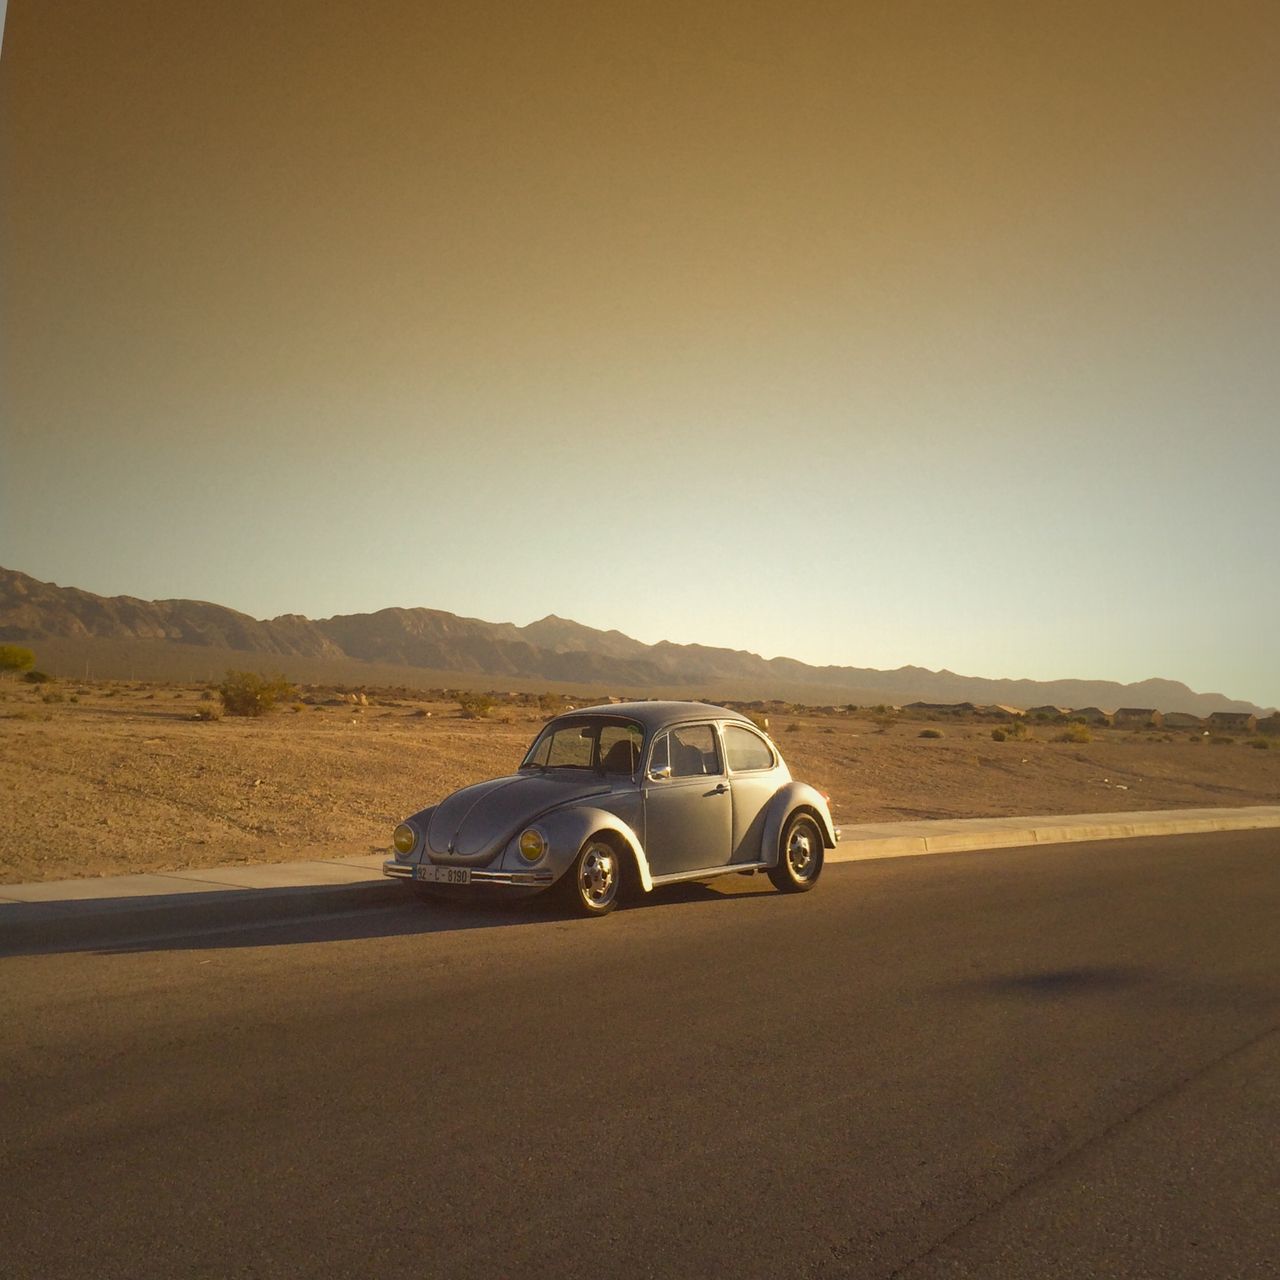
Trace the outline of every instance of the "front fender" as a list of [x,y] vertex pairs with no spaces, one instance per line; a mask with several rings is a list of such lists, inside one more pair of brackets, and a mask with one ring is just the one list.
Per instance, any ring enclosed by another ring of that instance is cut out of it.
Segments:
[[[591,836],[602,831],[611,833],[623,843],[633,862],[642,888],[647,892],[652,889],[652,878],[648,862],[640,841],[634,830],[623,820],[610,812],[590,806],[574,806],[549,812],[527,825],[540,830],[550,846],[541,863],[533,864],[534,868],[551,867],[557,879],[571,867],[584,842]],[[518,854],[518,834],[505,847],[500,865],[505,870],[529,870],[531,865]]]
[[425,808],[404,819],[404,823],[415,830],[417,837],[414,847],[406,857],[401,858],[397,855],[395,860],[407,863],[416,863],[422,861],[425,855],[427,846],[426,833],[431,817],[437,806],[433,805]]
[[777,866],[782,829],[789,818],[797,809],[811,810],[819,821],[825,847],[832,848],[836,845],[835,830],[827,802],[815,788],[802,782],[791,781],[778,790],[768,805],[759,858],[769,866]]

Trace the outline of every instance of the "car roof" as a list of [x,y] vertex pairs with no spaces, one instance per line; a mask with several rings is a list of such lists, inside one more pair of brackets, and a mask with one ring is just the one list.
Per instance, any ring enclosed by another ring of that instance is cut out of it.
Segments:
[[638,722],[646,732],[652,732],[673,724],[694,720],[725,720],[751,724],[749,717],[724,707],[698,702],[666,701],[638,701],[627,703],[612,703],[580,708],[564,713],[566,717],[586,715],[605,715],[624,718]]

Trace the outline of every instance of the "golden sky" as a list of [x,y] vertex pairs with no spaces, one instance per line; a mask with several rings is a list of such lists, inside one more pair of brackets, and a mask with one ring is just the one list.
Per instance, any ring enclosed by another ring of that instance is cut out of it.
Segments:
[[921,664],[986,675],[1168,677],[1258,701],[1280,702],[1275,663],[1280,285],[1280,11],[1273,4],[817,3],[284,3],[13,0],[0,49],[3,498],[0,563],[98,592],[211,598],[256,614],[344,612],[415,603],[520,623],[550,611],[629,632],[860,665]]

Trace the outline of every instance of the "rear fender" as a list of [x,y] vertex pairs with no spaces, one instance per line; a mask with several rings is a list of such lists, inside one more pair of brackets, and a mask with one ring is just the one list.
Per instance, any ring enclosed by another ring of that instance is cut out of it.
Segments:
[[[521,828],[522,832],[530,827],[541,832],[548,844],[548,851],[540,862],[532,865],[533,869],[551,867],[557,879],[571,867],[585,841],[594,834],[609,833],[631,860],[642,888],[647,892],[652,889],[652,878],[648,862],[640,841],[634,830],[624,821],[612,813],[590,806],[573,806],[548,813]],[[503,851],[501,866],[507,870],[529,870],[532,866],[518,854],[518,832]]]
[[818,821],[825,847],[834,848],[836,841],[834,826],[826,800],[816,789],[805,783],[792,781],[780,788],[768,805],[760,853],[761,860],[769,866],[777,866],[781,834],[786,822],[798,810],[810,811]]

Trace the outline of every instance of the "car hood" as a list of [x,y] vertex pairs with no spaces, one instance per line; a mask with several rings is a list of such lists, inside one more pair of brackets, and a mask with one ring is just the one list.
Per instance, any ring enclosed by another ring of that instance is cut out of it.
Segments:
[[453,854],[460,857],[473,857],[506,842],[517,829],[546,811],[572,801],[607,793],[612,789],[608,783],[596,776],[588,778],[537,774],[518,774],[477,784],[454,792],[437,806],[430,819],[427,831],[428,846],[433,854]]

